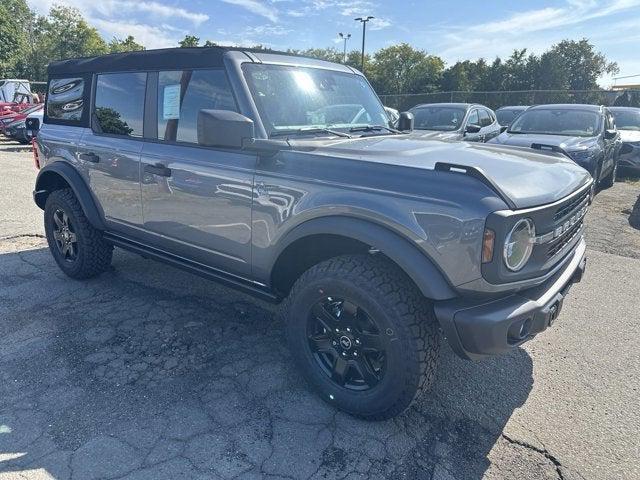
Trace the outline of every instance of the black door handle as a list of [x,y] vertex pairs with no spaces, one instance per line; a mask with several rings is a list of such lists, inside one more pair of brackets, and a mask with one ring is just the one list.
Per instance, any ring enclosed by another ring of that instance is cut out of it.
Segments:
[[145,172],[160,176],[167,177],[171,177],[172,173],[171,169],[160,163],[153,165],[149,164],[145,164],[144,169]]
[[92,152],[87,152],[89,153],[82,153],[78,156],[81,160],[88,161],[93,163],[97,163],[100,161],[100,157],[96,154]]

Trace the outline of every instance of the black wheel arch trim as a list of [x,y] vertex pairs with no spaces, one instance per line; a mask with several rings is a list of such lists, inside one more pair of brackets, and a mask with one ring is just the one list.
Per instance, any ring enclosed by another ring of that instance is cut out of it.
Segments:
[[66,162],[59,161],[51,163],[40,170],[37,177],[35,189],[33,193],[33,197],[35,202],[38,207],[44,210],[47,197],[55,189],[47,188],[54,181],[54,176],[58,176],[64,180],[73,191],[80,204],[85,215],[93,227],[100,230],[106,230],[106,226],[104,221],[102,211],[92,195],[85,181],[77,170],[72,166]]
[[335,235],[350,238],[369,245],[375,248],[394,262],[412,279],[424,296],[432,300],[444,300],[454,298],[458,296],[446,278],[444,274],[427,254],[419,250],[411,241],[400,234],[376,223],[358,218],[345,216],[329,216],[308,220],[295,227],[280,240],[281,245],[274,258],[271,267],[271,271],[273,276],[273,269],[281,255],[288,247],[296,241],[312,235]]

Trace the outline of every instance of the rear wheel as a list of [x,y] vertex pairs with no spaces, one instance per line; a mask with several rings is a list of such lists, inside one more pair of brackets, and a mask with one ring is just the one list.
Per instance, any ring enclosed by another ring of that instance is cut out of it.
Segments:
[[87,219],[71,188],[53,191],[48,197],[45,205],[44,218],[46,235],[49,247],[56,262],[63,272],[74,279],[84,279],[94,277],[105,271],[111,263],[113,247],[103,239],[102,232],[94,228]]
[[292,352],[305,377],[324,400],[349,413],[369,419],[387,419],[404,411],[433,382],[439,347],[438,330],[428,302],[405,275],[393,265],[383,259],[364,255],[335,257],[313,267],[297,281],[283,307],[286,319],[288,338]]

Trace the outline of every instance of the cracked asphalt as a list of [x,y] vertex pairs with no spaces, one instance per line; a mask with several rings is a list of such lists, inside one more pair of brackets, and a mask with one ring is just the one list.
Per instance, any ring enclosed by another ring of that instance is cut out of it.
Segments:
[[186,273],[116,249],[112,270],[94,280],[79,282],[68,279],[57,269],[42,237],[42,215],[30,198],[35,173],[29,151],[0,140],[0,343],[0,479],[201,479],[256,478],[327,479],[394,478],[448,480],[455,479],[640,479],[639,333],[640,249],[637,219],[640,184],[622,182],[598,196],[588,220],[589,263],[584,281],[574,287],[555,326],[508,356],[475,363],[461,361],[444,346],[434,388],[414,407],[395,420],[367,423],[337,412],[309,391],[292,363],[274,307]]

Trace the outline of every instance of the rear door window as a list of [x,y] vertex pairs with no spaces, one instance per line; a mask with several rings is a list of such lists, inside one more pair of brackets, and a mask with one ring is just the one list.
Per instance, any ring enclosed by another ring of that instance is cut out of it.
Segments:
[[47,113],[48,119],[59,120],[70,122],[79,122],[82,118],[84,103],[85,82],[83,78],[57,78],[50,80],[47,97]]
[[143,137],[143,125],[146,79],[147,73],[117,73],[115,74],[101,74],[97,76],[94,113],[94,129],[99,133],[136,137]]
[[467,122],[467,125],[480,125],[479,115],[478,114],[478,110],[473,110],[469,115]]
[[484,109],[480,109],[482,110],[479,110],[480,124],[481,127],[485,127],[490,126],[493,122],[490,115],[488,111]]
[[175,142],[197,143],[197,124],[198,112],[203,109],[229,110],[237,111],[237,106],[224,70],[220,69],[206,70],[160,71],[158,78],[158,97],[157,101],[158,121],[158,139]]

